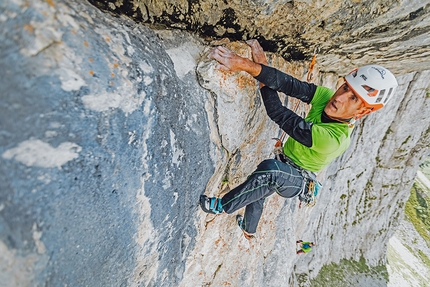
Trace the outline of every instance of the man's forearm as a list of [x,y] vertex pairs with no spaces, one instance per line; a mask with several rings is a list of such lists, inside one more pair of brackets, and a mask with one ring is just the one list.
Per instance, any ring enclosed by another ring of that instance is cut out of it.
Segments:
[[283,106],[276,91],[273,90],[268,87],[261,88],[262,99],[265,106],[266,111],[268,115],[273,121],[279,125],[279,127],[295,140],[308,147],[312,147],[312,130],[311,132],[312,123],[308,123],[301,117],[289,109]]
[[317,87],[313,84],[307,83],[299,80],[295,78],[272,67],[265,66],[261,66],[260,74],[254,78],[274,90],[282,92],[289,96],[292,96],[299,99],[304,102],[309,104],[314,96]]

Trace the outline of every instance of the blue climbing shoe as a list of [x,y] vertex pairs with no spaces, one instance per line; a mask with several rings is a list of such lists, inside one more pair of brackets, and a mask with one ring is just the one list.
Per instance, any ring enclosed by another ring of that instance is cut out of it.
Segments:
[[221,198],[212,197],[210,198],[205,195],[201,195],[200,198],[200,206],[203,211],[207,213],[216,214],[220,214],[224,211],[223,210],[221,202]]
[[248,232],[244,230],[243,223],[243,219],[244,219],[242,215],[238,214],[236,217],[237,224],[238,224],[243,233],[245,238],[249,240],[253,239],[255,236],[254,234],[248,233]]

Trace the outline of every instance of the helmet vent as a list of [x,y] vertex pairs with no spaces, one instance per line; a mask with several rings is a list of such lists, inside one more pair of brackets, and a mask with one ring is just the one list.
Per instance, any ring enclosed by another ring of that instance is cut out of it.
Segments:
[[388,100],[390,97],[394,89],[391,87],[389,90],[388,94],[384,101],[384,105],[387,101],[388,103]]
[[381,101],[384,97],[385,91],[387,90],[383,89],[385,90],[381,90],[378,97],[376,101],[377,103],[381,102]]
[[362,85],[362,88],[365,89],[368,93],[367,95],[370,97],[374,97],[378,95],[378,90],[376,90],[366,85]]

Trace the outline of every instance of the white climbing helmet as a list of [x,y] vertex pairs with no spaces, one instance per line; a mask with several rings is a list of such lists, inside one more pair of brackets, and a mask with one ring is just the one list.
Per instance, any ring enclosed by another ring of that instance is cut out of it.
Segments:
[[367,65],[357,69],[355,69],[348,75],[345,78],[346,83],[353,92],[362,99],[366,107],[371,108],[371,112],[378,110],[386,105],[389,100],[393,97],[398,84],[394,75],[388,70],[381,66],[372,64],[373,65]]

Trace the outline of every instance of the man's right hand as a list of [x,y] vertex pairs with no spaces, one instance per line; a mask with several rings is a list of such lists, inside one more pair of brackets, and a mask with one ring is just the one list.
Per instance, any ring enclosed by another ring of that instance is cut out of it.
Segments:
[[209,53],[208,57],[214,59],[218,61],[219,65],[217,65],[217,69],[228,71],[244,71],[248,73],[252,76],[258,76],[261,71],[261,65],[250,60],[246,58],[241,57],[235,53],[224,47],[218,46]]
[[[251,47],[252,55],[254,62],[257,63],[262,64],[266,66],[268,65],[268,62],[265,54],[262,47],[256,39],[252,39],[245,42]],[[260,82],[259,86],[261,88],[265,86],[264,84]]]

